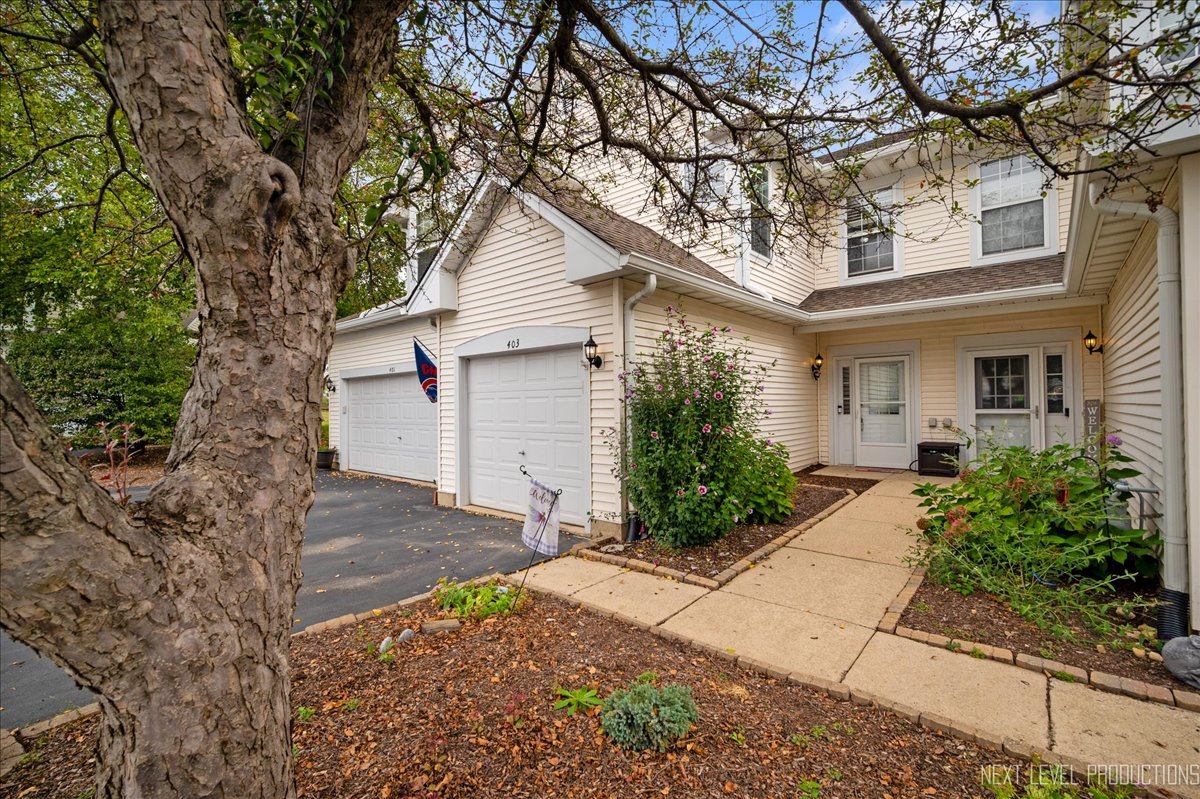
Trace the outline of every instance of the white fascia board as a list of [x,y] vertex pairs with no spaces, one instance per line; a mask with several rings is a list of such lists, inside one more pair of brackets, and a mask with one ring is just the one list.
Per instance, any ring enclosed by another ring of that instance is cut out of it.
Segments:
[[796,323],[806,321],[809,315],[795,307],[761,297],[739,288],[734,288],[710,279],[698,275],[638,253],[634,253],[629,256],[628,265],[633,268],[660,276],[702,291],[721,299],[735,303],[748,312],[778,321],[785,320]]
[[340,321],[335,324],[335,332],[341,332],[347,330],[371,327],[386,323],[408,315],[406,304],[402,301],[394,305],[390,303],[366,310],[363,315]]
[[408,313],[412,316],[433,314],[458,310],[457,286],[457,274],[447,269],[434,270],[432,265],[408,303]]

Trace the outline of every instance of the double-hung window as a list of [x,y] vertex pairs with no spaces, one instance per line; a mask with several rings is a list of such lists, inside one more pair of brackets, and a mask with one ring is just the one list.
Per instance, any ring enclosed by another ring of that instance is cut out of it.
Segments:
[[769,171],[764,165],[752,166],[749,173],[750,227],[750,243],[752,252],[766,258],[771,258],[773,239],[773,220],[770,210],[770,178]]
[[846,273],[848,277],[854,277],[892,272],[898,267],[892,216],[893,192],[890,187],[850,201],[846,210]]
[[[1173,68],[1178,67],[1183,60],[1195,58],[1200,52],[1200,40],[1194,30],[1180,36],[1178,43],[1168,47],[1161,57],[1162,63]],[[1189,21],[1182,10],[1164,9],[1158,9],[1154,35],[1161,35],[1186,25]]]
[[1046,248],[1048,220],[1048,206],[1043,189],[1044,178],[1042,172],[1028,157],[1019,156],[986,162],[980,165],[979,178],[980,254],[985,258],[1024,251]]
[[719,205],[726,192],[725,185],[725,161],[711,161],[689,162],[680,164],[678,168],[679,184],[686,197],[690,197],[696,205],[705,208]]

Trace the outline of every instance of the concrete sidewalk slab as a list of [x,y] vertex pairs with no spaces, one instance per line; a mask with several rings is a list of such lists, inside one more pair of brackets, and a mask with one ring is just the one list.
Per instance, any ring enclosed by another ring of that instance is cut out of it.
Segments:
[[890,523],[894,525],[910,526],[921,514],[916,498],[910,499],[866,494],[855,499],[842,508],[835,516]]
[[708,593],[708,589],[636,571],[630,571],[612,577],[575,593],[574,598],[655,626]]
[[838,513],[811,528],[798,537],[789,542],[787,546],[802,549],[904,567],[904,556],[919,539],[895,524],[844,517]]
[[[1200,714],[1089,688],[1083,685],[1050,680],[1050,708],[1055,740],[1054,751],[1087,764],[1167,766],[1193,767],[1200,762]],[[1200,797],[1200,782],[1194,782],[1189,786],[1169,786],[1183,795]],[[1147,770],[1145,779],[1165,787],[1169,781],[1153,778],[1153,770]]]
[[912,491],[919,483],[924,481],[923,477],[916,480],[886,480],[879,483],[862,494],[863,497],[885,497],[910,498],[919,502],[920,498],[913,496]]
[[989,660],[980,660],[895,636],[876,634],[843,680],[849,686],[922,711],[937,714],[983,731],[1000,739],[1008,737],[1044,748],[1048,747],[1049,722],[1046,697],[1046,678],[1039,674]]
[[792,547],[784,547],[756,566],[740,575],[723,587],[723,591],[826,616],[873,629],[886,611],[887,607],[904,587],[910,577],[910,570],[901,567],[836,556]]
[[[538,565],[529,570],[526,585],[539,590],[562,595],[571,595],[583,589],[624,573],[622,569],[613,565],[576,557],[562,557]],[[519,583],[521,579],[521,572],[514,572],[509,578]]]
[[732,654],[755,659],[787,671],[838,681],[862,650],[874,632],[858,625],[844,624],[816,615],[720,591],[709,593],[664,623],[663,629]]

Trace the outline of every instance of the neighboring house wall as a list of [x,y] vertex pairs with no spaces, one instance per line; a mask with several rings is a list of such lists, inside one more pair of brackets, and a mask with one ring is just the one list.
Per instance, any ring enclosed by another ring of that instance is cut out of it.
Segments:
[[697,300],[665,292],[657,292],[634,309],[638,354],[652,351],[666,323],[667,304],[681,310],[692,324],[730,326],[735,343],[742,344],[740,338],[749,337],[747,347],[752,350],[751,363],[769,365],[774,361],[764,385],[764,403],[773,412],[760,423],[763,437],[783,442],[789,449],[791,468],[801,468],[817,461],[815,418],[817,380],[813,380],[810,367],[816,344],[813,334],[794,334],[791,326],[759,319]]
[[[978,225],[970,218],[978,212],[973,206],[972,190],[965,182],[971,173],[971,167],[964,163],[956,166],[956,172],[948,185],[930,188],[928,176],[921,170],[910,170],[892,177],[868,182],[867,186],[873,189],[893,185],[901,187],[898,195],[914,205],[903,210],[899,217],[902,234],[902,271],[847,280],[841,279],[845,249],[842,226],[838,225],[834,234],[838,245],[823,248],[815,277],[815,288],[822,289],[868,281],[914,275],[968,266],[972,264],[972,227]],[[1056,181],[1058,215],[1051,223],[1058,229],[1058,252],[1066,250],[1070,216],[1072,189],[1070,181]],[[967,218],[952,216],[950,209],[955,203],[968,214]],[[1026,257],[1013,252],[1012,261]]]
[[343,388],[339,381],[343,370],[374,366],[397,365],[414,366],[413,336],[418,337],[431,351],[436,351],[438,332],[429,319],[417,319],[406,319],[372,328],[339,332],[336,336],[328,360],[326,372],[339,391],[329,396],[330,446],[344,450],[342,439],[344,413],[342,403]]
[[[953,436],[940,429],[930,432],[924,421],[930,417],[953,419],[955,426],[964,426],[964,420],[960,418],[960,395],[966,388],[959,385],[958,338],[962,337],[1069,328],[1078,330],[1077,338],[1081,339],[1087,329],[1098,329],[1100,325],[1099,308],[1094,306],[1027,312],[1019,312],[1019,306],[1012,308],[1010,312],[951,319],[932,319],[922,322],[821,333],[816,346],[826,359],[826,371],[819,394],[819,460],[831,463],[829,440],[830,408],[828,381],[836,379],[832,362],[837,349],[859,345],[878,345],[881,351],[887,351],[886,342],[918,341],[920,407],[917,440],[947,440]],[[1082,398],[1087,399],[1101,398],[1102,362],[1100,355],[1090,356],[1080,349],[1072,353],[1082,372]],[[1072,412],[1080,425],[1082,408],[1073,408]]]
[[619,512],[619,495],[603,430],[616,424],[615,358],[614,319],[619,300],[613,280],[582,287],[565,282],[564,236],[557,229],[510,198],[458,275],[458,311],[441,314],[439,364],[440,469],[439,492],[455,493],[458,443],[455,428],[455,348],[480,336],[516,326],[553,325],[589,328],[605,361],[601,370],[590,369],[590,392],[591,510],[596,515]]

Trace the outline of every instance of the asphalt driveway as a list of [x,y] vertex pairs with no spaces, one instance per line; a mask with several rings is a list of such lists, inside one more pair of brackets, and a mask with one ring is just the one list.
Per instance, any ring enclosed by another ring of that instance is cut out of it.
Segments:
[[[430,590],[442,576],[462,580],[496,571],[511,572],[528,565],[532,552],[521,544],[519,523],[433,506],[433,490],[375,478],[319,473],[316,480],[317,498],[310,512],[302,558],[304,580],[298,593],[294,624],[297,630],[328,619],[385,605]],[[79,689],[61,669],[5,635],[0,633],[0,727],[13,729],[93,701],[90,692]],[[581,539],[562,536],[559,551],[564,551]]]

